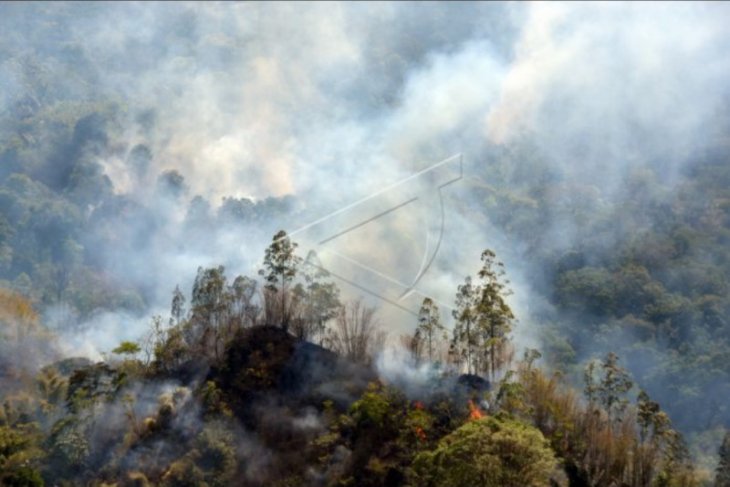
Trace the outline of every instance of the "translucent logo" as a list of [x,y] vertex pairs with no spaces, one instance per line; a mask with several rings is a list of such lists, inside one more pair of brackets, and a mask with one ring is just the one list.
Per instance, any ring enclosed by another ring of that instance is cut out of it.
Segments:
[[457,154],[330,213],[289,233],[289,237],[299,243],[301,249],[307,257],[305,263],[326,272],[333,278],[416,316],[423,297],[430,296],[445,310],[452,308],[422,287],[442,247],[447,213],[444,195],[445,188],[463,179],[463,163],[461,154]]

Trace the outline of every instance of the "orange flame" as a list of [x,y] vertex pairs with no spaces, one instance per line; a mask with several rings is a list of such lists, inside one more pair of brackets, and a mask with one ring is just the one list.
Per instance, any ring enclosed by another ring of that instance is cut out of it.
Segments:
[[415,433],[417,437],[418,437],[420,441],[426,441],[426,435],[424,431],[420,426],[416,426],[415,429]]
[[484,417],[484,415],[479,408],[473,401],[469,400],[468,405],[470,413],[469,416],[469,420],[476,420],[480,419]]
[[413,405],[415,409],[419,410],[423,410],[424,408],[424,406],[422,402],[420,401],[415,401],[414,405]]

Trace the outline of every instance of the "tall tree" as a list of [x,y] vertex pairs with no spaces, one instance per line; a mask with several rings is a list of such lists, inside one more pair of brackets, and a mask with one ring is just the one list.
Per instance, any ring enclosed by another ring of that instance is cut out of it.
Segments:
[[230,296],[227,291],[226,279],[223,266],[206,269],[199,268],[193,287],[191,298],[191,316],[188,328],[191,343],[201,346],[205,352],[212,351],[216,359],[218,359],[228,337],[225,332],[229,324],[228,316]]
[[612,419],[622,414],[628,404],[626,397],[626,393],[633,387],[633,383],[628,372],[623,368],[618,365],[618,357],[614,352],[609,352],[602,363],[603,377],[598,388],[598,396],[608,415],[609,425]]
[[497,371],[508,361],[509,357],[508,347],[509,343],[508,335],[514,324],[515,316],[505,299],[512,292],[508,288],[509,281],[504,279],[505,273],[503,263],[496,261],[496,256],[494,252],[488,249],[481,254],[482,267],[478,273],[481,283],[478,288],[478,295],[475,313],[478,327],[483,337],[482,350],[487,356],[488,362],[482,367],[487,370],[493,380]]
[[671,423],[667,414],[662,411],[659,404],[651,399],[645,391],[641,390],[637,396],[636,411],[636,419],[639,430],[639,437],[632,456],[633,462],[633,485],[644,486],[650,485],[655,475],[658,464],[658,460],[666,448],[666,441],[672,438],[674,432],[671,428]]
[[439,335],[443,333],[444,327],[441,323],[439,310],[437,306],[431,298],[425,297],[418,315],[418,322],[417,333],[426,343],[429,361],[433,363],[434,357],[434,345],[439,341]]
[[[624,412],[628,404],[626,394],[633,388],[633,383],[628,372],[618,365],[619,357],[613,352],[609,352],[602,361],[593,360],[588,363],[584,370],[584,378],[585,386],[584,393],[589,403],[589,408],[594,409],[596,402],[600,404],[607,413],[609,424]],[[639,415],[638,420],[641,434],[647,433],[654,414],[655,403],[649,401],[648,396],[644,394],[639,396]],[[596,379],[596,372],[600,366],[600,376]]]
[[645,391],[641,390],[637,397],[637,423],[639,427],[639,438],[641,443],[663,435],[668,427],[668,418],[664,412],[662,412],[659,404],[651,399]]
[[487,373],[493,380],[498,372],[510,358],[509,333],[512,329],[515,321],[515,316],[505,299],[512,293],[507,287],[509,283],[504,277],[505,273],[503,264],[497,261],[494,252],[488,249],[481,254],[482,267],[478,273],[479,283],[473,284],[471,277],[467,277],[464,284],[458,287],[455,308],[452,313],[456,321],[452,348],[463,356],[468,373]]
[[471,374],[474,363],[472,362],[475,348],[477,344],[477,335],[474,330],[476,297],[476,290],[472,283],[472,278],[467,276],[463,285],[458,286],[455,302],[456,307],[452,312],[455,322],[453,334],[453,343],[455,352],[467,364],[467,373]]
[[332,282],[326,282],[329,274],[319,261],[315,252],[311,250],[300,269],[300,275],[304,281],[298,284],[294,290],[300,304],[298,316],[295,324],[296,334],[300,339],[311,339],[318,336],[321,341],[324,337],[327,322],[336,316],[341,305],[339,297],[339,288]]
[[231,316],[235,321],[237,326],[256,326],[260,312],[260,306],[255,301],[258,285],[257,281],[246,276],[237,276],[229,290],[231,296],[231,300],[230,304],[231,308]]
[[294,304],[294,297],[291,292],[291,286],[296,276],[301,259],[295,253],[298,244],[292,242],[284,230],[280,230],[274,236],[271,243],[265,252],[264,267],[258,272],[266,281],[264,297],[266,301],[267,324],[276,324],[275,320],[280,320],[280,324],[285,330],[289,330]]
[[597,400],[598,388],[597,382],[595,378],[595,373],[597,365],[597,360],[593,359],[587,363],[584,369],[584,394],[588,402],[589,410],[593,411]]
[[173,296],[171,304],[171,314],[169,322],[170,326],[179,325],[184,317],[185,309],[184,311],[185,298],[180,289],[178,285],[173,292]]

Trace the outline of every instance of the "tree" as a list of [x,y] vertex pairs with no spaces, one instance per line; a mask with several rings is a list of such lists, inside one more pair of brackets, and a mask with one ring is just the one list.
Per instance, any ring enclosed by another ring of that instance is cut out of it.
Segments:
[[278,319],[278,324],[288,331],[292,316],[294,303],[289,289],[297,274],[298,267],[302,260],[294,253],[298,245],[291,241],[284,230],[280,230],[274,236],[271,243],[265,252],[264,267],[258,272],[266,281],[264,297],[267,324],[274,325]]
[[204,353],[211,350],[217,360],[226,341],[230,336],[228,318],[228,305],[229,297],[226,284],[225,271],[223,266],[206,269],[199,268],[193,287],[191,298],[191,316],[186,328],[188,344],[200,346]]
[[411,479],[412,485],[421,487],[460,487],[464,486],[483,487],[547,487],[550,483],[550,477],[556,467],[555,456],[547,441],[536,428],[514,420],[488,417],[469,422],[440,440],[434,450],[419,453],[413,461]]
[[184,308],[185,298],[177,285],[173,292],[173,296],[171,304],[171,316],[169,321],[171,326],[176,325],[180,325],[183,318],[185,312]]
[[730,487],[730,431],[726,431],[724,438],[719,450],[719,461],[716,470],[715,487]]
[[372,357],[373,352],[381,346],[385,340],[385,334],[380,329],[375,316],[376,308],[365,306],[359,300],[341,306],[335,319],[335,326],[331,329],[327,340],[330,347],[336,352],[350,360],[357,362],[367,363]]
[[[609,427],[612,425],[612,421],[620,417],[628,405],[626,394],[633,388],[633,383],[628,372],[618,365],[618,356],[610,351],[602,361],[593,360],[588,363],[584,370],[584,380],[585,384],[584,393],[588,401],[590,410],[595,410],[595,405],[600,403],[607,415]],[[637,419],[640,428],[645,434],[648,430],[649,422],[656,419],[654,409],[659,407],[649,400],[648,395],[639,395],[639,415]],[[596,371],[600,366],[600,376],[596,378]]]
[[667,439],[671,439],[675,432],[671,429],[671,425],[668,415],[662,411],[659,404],[651,399],[645,391],[641,390],[637,397],[637,403],[636,418],[639,429],[639,436],[635,451],[633,455],[635,484],[643,486],[650,484],[655,472],[658,462],[657,460],[665,449]]
[[0,485],[6,486],[41,487],[44,483],[39,471],[33,467],[42,456],[42,452],[37,445],[39,436],[36,425],[25,425],[14,429],[5,425],[0,425]]
[[609,425],[611,422],[612,418],[621,415],[628,404],[625,394],[634,386],[627,371],[618,365],[618,357],[614,352],[609,352],[602,363],[603,377],[597,390],[599,398],[607,413]]
[[230,304],[232,317],[236,320],[237,324],[242,327],[246,325],[255,326],[257,323],[260,311],[260,306],[255,302],[255,298],[258,288],[258,284],[255,280],[245,276],[238,276],[234,281],[229,291],[232,297]]
[[466,277],[463,285],[458,286],[455,302],[456,306],[452,314],[455,319],[455,324],[453,332],[453,343],[454,353],[458,355],[459,359],[463,359],[466,363],[467,367],[467,373],[472,373],[473,362],[472,359],[474,350],[477,343],[476,339],[477,337],[473,329],[475,320],[476,291],[472,283],[471,277]]
[[595,378],[595,372],[597,365],[597,360],[594,359],[588,362],[584,368],[584,394],[588,402],[589,409],[593,410],[597,401],[598,385]]
[[507,287],[509,281],[502,279],[505,274],[503,263],[495,261],[496,254],[488,249],[481,254],[482,267],[478,273],[481,283],[478,289],[478,299],[476,307],[476,318],[479,329],[483,336],[483,353],[488,354],[488,362],[484,364],[493,380],[497,372],[508,360],[508,334],[512,329],[515,317],[505,298],[512,293]]
[[648,440],[664,435],[669,427],[669,418],[661,409],[659,404],[651,399],[645,391],[641,390],[637,397],[637,423],[639,427],[640,442],[643,443]]
[[510,358],[509,339],[508,335],[514,324],[515,317],[505,298],[512,293],[507,287],[510,282],[504,279],[505,272],[502,263],[496,261],[494,252],[488,249],[481,254],[482,267],[478,273],[480,281],[477,285],[473,284],[471,277],[467,277],[464,284],[458,287],[455,308],[452,313],[456,321],[454,329],[453,346],[455,352],[462,355],[467,365],[467,373],[488,373],[493,380],[496,373]]
[[443,333],[444,328],[440,320],[440,316],[438,308],[431,298],[425,297],[418,315],[418,325],[416,333],[426,341],[429,362],[433,362],[434,358],[434,344],[437,342],[439,333]]
[[123,341],[116,348],[112,350],[112,353],[120,355],[128,355],[132,356],[135,355],[141,351],[140,347],[137,343],[129,341]]
[[339,298],[339,290],[334,283],[324,281],[329,277],[329,273],[321,265],[314,251],[310,251],[300,270],[300,274],[303,278],[304,282],[297,285],[294,291],[299,303],[298,316],[295,324],[295,333],[299,339],[310,339],[315,336],[323,337],[327,322],[336,316],[341,305]]

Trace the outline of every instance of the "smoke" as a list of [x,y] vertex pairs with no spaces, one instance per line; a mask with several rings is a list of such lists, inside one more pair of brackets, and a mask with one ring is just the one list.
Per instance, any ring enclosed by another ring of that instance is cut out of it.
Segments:
[[149,317],[142,317],[129,313],[114,311],[108,311],[94,315],[87,321],[72,327],[56,328],[63,338],[59,344],[63,356],[87,357],[92,360],[101,361],[104,357],[101,353],[108,353],[123,341],[136,341],[140,339],[140,332],[152,326]]
[[609,3],[596,5],[532,4],[522,32],[516,43],[516,56],[503,79],[499,103],[488,112],[485,131],[492,142],[505,144],[527,134],[558,169],[574,180],[585,181],[615,189],[626,169],[648,161],[669,180],[707,136],[707,124],[726,92],[724,85],[730,61],[722,53],[729,43],[723,26],[729,12],[722,6],[681,4],[654,9],[643,3]]
[[435,380],[439,378],[442,373],[433,364],[429,363],[414,364],[412,359],[404,348],[387,348],[376,356],[375,365],[380,377],[402,390],[410,397],[415,398],[424,397],[429,389],[433,387]]
[[[92,356],[144,330],[148,312],[165,310],[175,283],[188,290],[197,266],[226,265],[229,274],[254,274],[269,238],[278,227],[293,230],[456,153],[464,154],[464,179],[445,190],[445,230],[440,252],[419,290],[448,306],[458,283],[477,270],[480,251],[489,246],[504,261],[515,293],[511,300],[520,321],[517,331],[518,348],[540,344],[536,324],[551,309],[536,288],[544,276],[530,261],[534,242],[504,232],[505,225],[478,208],[508,185],[519,186],[546,179],[560,183],[567,208],[580,206],[579,197],[604,208],[618,205],[628,173],[644,166],[670,184],[712,133],[708,128],[727,95],[728,6],[717,4],[476,4],[258,4],[96,4],[92,6],[72,4],[4,5],[1,108],[14,110],[27,95],[50,105],[64,99],[86,104],[109,98],[114,104],[94,151],[84,153],[108,179],[113,196],[89,209],[94,230],[81,238],[88,260],[98,263],[113,280],[140,290],[144,301],[132,314],[103,309],[71,336],[68,349]],[[346,250],[372,267],[407,281],[425,248],[419,220],[400,214],[347,240]],[[580,220],[563,212],[544,218],[537,236],[542,247],[561,251],[580,237]],[[415,318],[383,303],[383,320],[393,335],[411,331]],[[36,72],[22,64],[32,53],[43,61]],[[52,39],[39,19],[54,24]],[[361,292],[343,285],[347,296]]]

